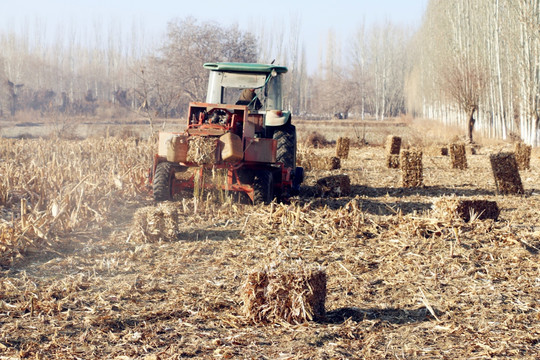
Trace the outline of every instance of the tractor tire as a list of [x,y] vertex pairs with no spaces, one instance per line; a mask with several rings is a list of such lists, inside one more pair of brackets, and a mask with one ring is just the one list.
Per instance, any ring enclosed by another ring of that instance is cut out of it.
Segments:
[[289,123],[276,129],[273,134],[273,138],[277,141],[276,161],[283,163],[285,168],[290,168],[293,172],[296,167],[296,155],[297,143],[296,130],[295,126]]
[[153,196],[155,201],[160,202],[165,201],[172,200],[172,184],[174,177],[174,170],[173,168],[174,164],[169,162],[160,162],[156,167],[156,168],[153,180]]
[[253,188],[254,192],[253,197],[253,205],[264,204],[268,204],[272,201],[274,196],[273,189],[273,179],[272,172],[268,170],[260,170],[255,173],[253,180]]

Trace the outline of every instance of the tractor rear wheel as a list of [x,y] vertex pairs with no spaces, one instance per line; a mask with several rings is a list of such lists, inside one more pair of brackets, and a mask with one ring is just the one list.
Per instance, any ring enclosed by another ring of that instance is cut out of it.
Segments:
[[276,158],[277,162],[283,163],[285,168],[288,168],[294,170],[296,167],[296,152],[297,146],[296,127],[289,123],[276,129],[273,134],[273,139],[277,140],[277,147]]
[[168,162],[160,162],[156,167],[156,168],[153,180],[153,194],[154,200],[159,202],[164,201],[172,200],[172,184],[174,177],[174,168],[172,163]]
[[253,188],[254,192],[253,197],[253,202],[255,205],[264,203],[265,204],[269,204],[273,199],[273,179],[272,172],[268,170],[260,170],[255,173],[253,180]]

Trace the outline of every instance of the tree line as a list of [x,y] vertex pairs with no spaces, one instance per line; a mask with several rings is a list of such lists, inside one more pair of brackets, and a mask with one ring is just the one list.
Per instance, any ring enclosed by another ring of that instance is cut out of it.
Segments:
[[[30,111],[41,115],[121,116],[127,112],[135,112],[150,117],[183,117],[190,101],[204,101],[208,72],[201,65],[206,62],[229,61],[276,63],[289,67],[285,88],[285,105],[296,116],[319,118],[333,117],[382,120],[408,113],[464,128],[471,142],[475,130],[492,137],[516,136],[535,146],[539,140],[540,26],[540,0],[429,0],[421,25],[415,28],[389,22],[370,24],[360,19],[356,31],[344,39],[329,31],[317,59],[308,58],[300,36],[301,20],[294,16],[270,27],[261,24],[250,32],[212,22],[201,22],[194,18],[176,19],[168,23],[165,35],[158,39],[147,39],[143,28],[134,25],[127,37],[117,26],[100,26],[85,35],[71,28],[60,31],[56,41],[47,40],[39,29],[0,34],[0,118],[13,117],[19,112]],[[308,74],[307,66],[315,62],[317,71]]]
[[540,0],[457,0],[453,1],[431,0],[428,4],[422,26],[414,36],[413,45],[416,60],[411,71],[406,78],[408,109],[426,118],[438,119],[447,124],[463,126],[467,129],[469,141],[473,140],[473,130],[477,129],[487,136],[502,138],[514,137],[536,146],[539,140],[540,104]]

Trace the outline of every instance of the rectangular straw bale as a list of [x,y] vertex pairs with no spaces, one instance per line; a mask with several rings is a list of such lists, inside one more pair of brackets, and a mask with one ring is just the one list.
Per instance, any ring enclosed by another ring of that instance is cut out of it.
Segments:
[[466,153],[466,147],[464,143],[453,143],[449,145],[449,149],[451,164],[452,169],[465,169],[468,167]]
[[309,158],[310,167],[311,169],[322,170],[333,170],[340,169],[341,167],[341,162],[340,158],[332,156],[325,156],[319,157],[313,156]]
[[386,164],[388,168],[394,169],[398,169],[400,166],[399,155],[389,154],[387,154],[386,159]]
[[400,154],[400,165],[402,176],[402,186],[406,188],[414,187],[418,187],[422,186],[423,182],[423,176],[422,151],[418,150],[411,149],[409,150],[402,150]]
[[312,154],[304,153],[299,153],[297,156],[297,163],[304,168],[305,171],[318,170],[335,170],[341,168],[341,161],[339,157],[329,156],[316,156]]
[[351,193],[351,184],[349,176],[344,174],[339,175],[335,175],[322,178],[317,181],[316,185],[317,189],[317,193],[321,196],[326,197],[337,197],[346,196]]
[[525,170],[530,169],[530,163],[531,153],[532,147],[522,142],[517,142],[515,145],[515,155],[519,171],[520,170]]
[[440,150],[440,155],[442,156],[446,156],[450,155],[448,153],[448,147],[441,147]]
[[436,201],[433,206],[435,213],[444,220],[451,221],[457,219],[461,219],[466,222],[470,221],[471,217],[475,214],[476,218],[482,220],[488,219],[497,220],[500,213],[500,209],[495,201],[484,200],[480,199],[461,199],[454,197],[444,197]]
[[401,137],[389,135],[386,140],[386,149],[387,154],[394,155],[399,155],[400,153],[401,145],[402,141]]
[[350,148],[350,139],[347,137],[340,137],[337,139],[336,148],[336,157],[340,158],[341,159],[347,159],[348,157],[349,152]]
[[141,208],[136,211],[133,217],[133,227],[134,231],[131,235],[131,239],[137,242],[147,242],[172,241],[176,239],[178,228],[179,211],[177,206],[173,203],[160,203],[156,206],[150,206]]
[[498,193],[503,195],[518,194],[523,194],[524,190],[518,168],[517,162],[514,153],[508,152],[504,152],[502,153],[494,154],[490,155],[490,161]]
[[278,323],[284,321],[293,324],[303,323],[324,316],[325,312],[326,288],[327,279],[326,272],[323,268],[298,264],[294,265],[282,265],[274,269],[266,269],[253,271],[248,276],[241,290],[241,294],[244,302],[243,311],[246,317],[254,323]]
[[204,137],[194,136],[189,138],[187,156],[186,162],[191,162],[197,164],[215,164],[217,161],[217,156],[218,142],[217,138],[211,137]]
[[325,169],[332,170],[340,169],[341,167],[341,161],[339,157],[330,157],[328,158],[324,158],[325,162],[326,160],[326,165]]
[[477,218],[481,220],[490,219],[497,220],[500,213],[499,207],[495,201],[483,200],[463,200],[458,203],[456,210],[459,217],[465,221],[469,221],[473,213],[477,215]]
[[478,147],[474,145],[470,145],[466,146],[466,151],[467,155],[476,155],[478,152]]

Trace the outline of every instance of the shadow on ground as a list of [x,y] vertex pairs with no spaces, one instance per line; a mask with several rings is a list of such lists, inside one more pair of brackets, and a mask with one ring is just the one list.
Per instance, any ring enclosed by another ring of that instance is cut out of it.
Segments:
[[[321,208],[325,207],[334,210],[342,208],[356,196],[362,196],[359,200],[362,210],[368,213],[376,215],[393,215],[399,213],[403,214],[422,213],[432,208],[432,202],[410,201],[405,201],[407,197],[425,197],[429,198],[456,195],[464,197],[481,196],[494,196],[495,192],[481,189],[459,188],[449,188],[436,186],[430,187],[408,188],[391,188],[385,187],[377,188],[362,186],[351,186],[351,192],[348,196],[339,198],[323,197],[319,196],[316,186],[302,186],[301,197],[301,202],[308,203],[314,208]],[[388,201],[381,201],[373,198],[382,198],[390,200]],[[395,201],[391,198],[405,199]]]
[[[324,317],[318,320],[320,323],[339,324],[344,322],[349,319],[358,322],[366,320],[379,320],[394,324],[407,324],[433,320],[435,318],[426,307],[422,307],[415,309],[397,309],[393,308],[381,309],[376,308],[366,309],[362,309],[354,307],[347,307],[328,311]],[[441,314],[438,310],[434,309],[435,316]]]

